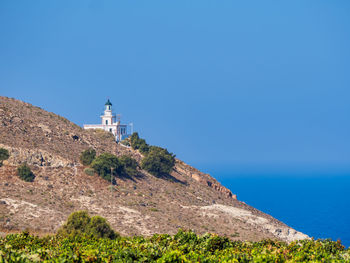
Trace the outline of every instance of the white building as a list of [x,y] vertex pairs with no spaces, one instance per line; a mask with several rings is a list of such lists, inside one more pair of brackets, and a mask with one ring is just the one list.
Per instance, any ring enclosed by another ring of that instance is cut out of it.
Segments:
[[101,129],[110,132],[115,136],[116,140],[116,141],[120,141],[126,138],[130,135],[127,130],[127,125],[125,124],[121,124],[120,120],[116,121],[116,117],[117,116],[112,113],[112,104],[108,98],[108,100],[105,104],[105,106],[104,115],[100,115],[102,124],[84,124],[84,129]]

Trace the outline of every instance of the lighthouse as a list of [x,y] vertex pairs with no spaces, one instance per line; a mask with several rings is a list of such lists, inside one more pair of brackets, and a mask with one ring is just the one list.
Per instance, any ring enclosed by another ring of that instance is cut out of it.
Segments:
[[112,133],[115,137],[117,142],[122,140],[130,136],[130,134],[128,134],[127,127],[129,125],[123,124],[122,125],[120,119],[116,120],[116,116],[117,115],[113,114],[111,100],[110,102],[109,98],[105,104],[104,114],[100,116],[101,118],[101,124],[84,124],[84,129],[101,129]]
[[101,116],[102,124],[103,125],[112,125],[116,118],[115,117],[112,112],[112,104],[109,99],[108,99],[105,105],[104,115]]

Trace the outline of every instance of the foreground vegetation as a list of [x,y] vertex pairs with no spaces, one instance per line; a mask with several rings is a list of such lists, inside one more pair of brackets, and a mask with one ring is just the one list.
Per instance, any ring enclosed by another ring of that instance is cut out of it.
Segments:
[[78,211],[71,214],[55,236],[49,236],[42,238],[30,235],[26,232],[19,234],[13,234],[0,239],[0,262],[37,262],[41,261],[58,262],[189,262],[306,262],[350,262],[350,250],[345,250],[341,243],[328,240],[307,240],[294,242],[290,244],[282,242],[268,240],[259,242],[252,242],[232,241],[225,237],[221,237],[214,234],[199,236],[190,231],[186,232],[180,230],[176,235],[172,236],[166,234],[156,235],[149,238],[141,237],[122,237],[112,229],[106,220],[99,216],[90,217],[87,211]]
[[327,240],[307,240],[294,242],[289,245],[283,242],[268,241],[252,242],[231,241],[227,238],[209,234],[198,236],[192,232],[179,231],[175,236],[165,235],[155,235],[149,238],[139,237],[118,237],[114,239],[93,237],[81,235],[65,237],[59,236],[49,236],[41,238],[30,235],[26,233],[9,235],[4,238],[0,238],[0,262],[35,262],[39,261],[62,262],[220,262],[336,262],[350,262],[350,251],[345,249],[340,243]]

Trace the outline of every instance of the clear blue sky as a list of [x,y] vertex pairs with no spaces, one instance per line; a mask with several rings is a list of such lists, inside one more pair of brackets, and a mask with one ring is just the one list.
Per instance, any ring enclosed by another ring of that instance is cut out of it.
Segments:
[[280,168],[307,169],[350,169],[350,0],[245,1],[241,0],[112,1],[83,0],[51,1],[44,0],[28,1],[1,0],[0,5],[0,95],[17,98],[61,115],[78,124],[97,123],[107,97],[112,100],[115,112],[122,114],[126,122],[133,121],[136,129],[149,143],[166,147],[180,158],[200,168],[225,167],[259,170]]

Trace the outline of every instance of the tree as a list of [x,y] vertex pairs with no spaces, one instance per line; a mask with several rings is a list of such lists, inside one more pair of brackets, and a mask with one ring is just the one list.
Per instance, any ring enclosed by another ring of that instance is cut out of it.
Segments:
[[131,147],[134,149],[138,149],[135,147],[137,147],[139,139],[140,139],[138,134],[139,133],[135,132],[130,136],[130,141]]
[[115,239],[119,234],[115,233],[108,223],[103,217],[97,216],[90,217],[87,211],[78,211],[73,213],[69,216],[67,221],[64,225],[60,227],[57,234],[62,237],[73,237],[81,235],[85,235],[92,236],[98,238],[106,238]]
[[127,174],[125,175],[133,176],[137,175],[137,170],[138,164],[136,160],[131,157],[127,155],[124,155],[120,157],[119,160],[123,167],[123,173]]
[[80,158],[81,163],[86,166],[91,164],[95,158],[96,156],[96,151],[92,148],[90,148],[86,150],[81,153]]
[[150,149],[149,146],[144,139],[140,139],[139,144],[139,149],[141,153],[148,153],[149,149]]
[[149,146],[146,142],[145,140],[140,138],[137,132],[135,132],[131,135],[130,139],[130,143],[132,148],[136,150],[137,149],[138,149],[143,153],[147,153],[149,150]]
[[9,154],[8,150],[3,148],[0,148],[0,168],[2,165],[3,161],[8,159],[10,155]]
[[27,182],[33,182],[35,178],[35,176],[28,165],[25,163],[23,164],[17,168],[17,175],[23,180]]
[[106,180],[111,181],[111,168],[113,171],[113,175],[119,174],[122,172],[123,166],[115,155],[108,153],[104,153],[102,154],[96,158],[95,158],[91,164],[91,166],[97,174]]
[[175,155],[172,155],[174,154],[168,152],[167,149],[155,146],[151,146],[147,155],[142,159],[141,164],[141,168],[149,172],[154,175],[159,177],[167,175],[171,172],[175,164]]
[[88,234],[93,236],[97,238],[106,238],[115,239],[117,235],[110,226],[106,220],[106,219],[100,216],[93,216],[90,221],[87,231]]

